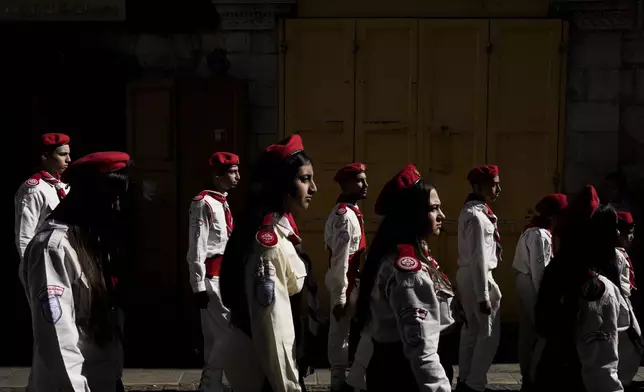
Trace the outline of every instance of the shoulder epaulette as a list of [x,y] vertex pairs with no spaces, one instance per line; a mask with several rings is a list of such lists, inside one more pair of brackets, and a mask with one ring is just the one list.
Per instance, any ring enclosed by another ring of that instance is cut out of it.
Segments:
[[601,298],[605,292],[606,288],[605,284],[601,281],[598,274],[593,271],[589,271],[589,276],[586,281],[582,284],[580,296],[584,299],[590,302],[595,301]]
[[267,214],[263,219],[262,224],[260,228],[257,232],[255,237],[257,242],[261,245],[265,247],[270,248],[275,247],[278,243],[278,238],[274,226],[274,219],[272,214]]
[[394,265],[396,269],[403,272],[407,272],[414,273],[420,271],[422,268],[422,264],[416,256],[414,247],[412,245],[400,244],[398,247],[398,253]]
[[207,192],[203,191],[205,192],[201,192],[194,197],[193,198],[192,200],[195,201],[199,201],[204,199],[207,193]]
[[26,185],[29,187],[34,187],[38,185],[40,183],[41,175],[40,173],[35,173],[35,174],[25,181],[25,185]]
[[340,215],[338,216],[345,215],[347,212],[347,207],[346,203],[340,203],[338,206],[337,210],[336,208],[336,215]]

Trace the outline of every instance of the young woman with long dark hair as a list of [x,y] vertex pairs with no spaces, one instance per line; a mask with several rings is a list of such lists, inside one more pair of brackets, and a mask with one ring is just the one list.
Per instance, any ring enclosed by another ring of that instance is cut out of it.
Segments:
[[98,152],[86,156],[72,163],[64,174],[63,181],[72,185],[72,190],[49,216],[28,246],[20,271],[31,310],[34,339],[34,354],[28,389],[35,392],[44,392],[62,390],[80,392],[113,392],[121,389],[122,356],[120,318],[113,293],[116,282],[109,256],[111,250],[118,247],[117,238],[120,205],[128,189],[127,169],[131,158],[122,152]]
[[373,352],[366,374],[367,390],[371,392],[388,391],[451,391],[451,387],[437,353],[440,333],[454,322],[450,309],[450,304],[454,294],[452,286],[424,245],[429,235],[439,235],[444,216],[436,189],[422,179],[415,166],[408,165],[385,185],[376,202],[376,213],[382,216],[382,221],[367,254],[356,310],[356,327],[361,331],[367,324],[373,340]]
[[225,367],[228,380],[235,391],[249,391],[300,392],[303,387],[303,380],[298,369],[296,355],[296,335],[291,308],[291,297],[302,290],[307,273],[305,264],[298,254],[296,247],[300,240],[286,215],[290,213],[298,214],[307,209],[317,189],[313,178],[314,174],[311,159],[305,154],[300,135],[293,135],[280,143],[269,146],[259,160],[251,177],[251,192],[247,200],[245,214],[239,219],[227,245],[223,258],[220,279],[221,294],[224,305],[230,310],[231,322],[234,329],[229,345],[231,349]]
[[617,215],[612,207],[601,204],[593,186],[586,186],[570,203],[564,212],[561,224],[554,230],[561,238],[560,248],[546,269],[540,287],[535,313],[536,331],[544,340],[544,348],[538,352],[534,387],[536,391],[567,391],[594,392],[623,391],[623,386],[618,377],[618,331],[627,329],[630,324],[630,313],[619,287],[620,277],[614,248],[617,235]]

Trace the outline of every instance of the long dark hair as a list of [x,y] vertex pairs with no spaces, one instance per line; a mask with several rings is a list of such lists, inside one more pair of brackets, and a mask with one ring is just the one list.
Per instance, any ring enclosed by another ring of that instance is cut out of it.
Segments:
[[90,309],[89,318],[85,319],[77,318],[77,324],[101,347],[112,340],[116,331],[112,313],[111,279],[114,267],[107,259],[118,247],[122,238],[117,234],[123,232],[123,228],[118,226],[120,211],[116,209],[116,203],[125,199],[129,186],[128,166],[118,171],[99,175],[87,173],[80,174],[74,179],[70,192],[47,218],[69,224],[68,239],[72,248],[76,251],[81,269],[87,280],[89,288],[89,296],[85,305]]
[[295,179],[300,167],[311,164],[312,160],[303,150],[282,160],[277,154],[269,152],[264,153],[255,164],[250,176],[251,185],[246,196],[245,211],[235,223],[235,227],[228,241],[223,257],[220,275],[220,287],[223,304],[231,311],[232,318],[231,322],[241,328],[245,328],[247,309],[246,298],[244,286],[244,270],[247,258],[253,249],[254,238],[262,222],[263,217],[271,213],[282,214],[289,212],[287,204],[288,196],[295,196]]
[[[357,329],[361,331],[370,319],[370,304],[371,296],[379,268],[384,258],[395,252],[398,244],[408,244],[418,247],[419,241],[429,234],[431,224],[428,217],[429,211],[429,195],[435,187],[422,179],[409,188],[397,192],[394,198],[389,202],[396,207],[384,211],[384,215],[376,234],[367,252],[364,269],[361,275],[359,293],[355,318]],[[440,274],[436,273],[432,278],[441,279]]]

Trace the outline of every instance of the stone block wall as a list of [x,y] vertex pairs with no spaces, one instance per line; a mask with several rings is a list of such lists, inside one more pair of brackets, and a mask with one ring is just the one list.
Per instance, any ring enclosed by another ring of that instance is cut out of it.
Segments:
[[564,191],[573,192],[586,183],[599,184],[607,174],[620,170],[625,173],[630,183],[634,184],[644,180],[644,98],[642,91],[644,72],[644,36],[641,25],[641,8],[636,1],[556,1],[557,14],[571,21],[568,46],[568,79],[566,103],[565,155]]

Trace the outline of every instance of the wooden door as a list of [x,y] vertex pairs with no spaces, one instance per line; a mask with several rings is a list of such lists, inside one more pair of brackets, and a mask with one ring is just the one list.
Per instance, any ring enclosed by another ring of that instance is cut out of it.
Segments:
[[[172,359],[167,355],[177,348],[178,342],[169,342],[167,337],[172,335],[177,324],[177,309],[182,304],[178,296],[177,209],[175,106],[174,82],[170,80],[134,83],[128,87],[128,150],[136,164],[135,178],[143,184],[147,198],[142,199],[135,211],[136,240],[135,261],[133,267],[134,284],[130,287],[125,339],[130,348],[128,358],[136,363],[142,362],[149,366],[159,366],[159,361]],[[152,321],[155,327],[149,328]]]
[[386,182],[392,177],[407,163],[416,163],[419,155],[419,145],[417,135],[417,32],[418,21],[405,19],[381,20],[357,20],[356,89],[355,134],[355,160],[366,164],[369,187],[369,196],[362,204],[368,236],[370,240],[378,227],[379,219],[374,212],[374,205],[380,191]]
[[[354,120],[354,47],[355,24],[352,20],[288,20],[285,25],[285,41],[287,48],[283,62],[284,68],[285,135],[298,133],[302,136],[305,149],[314,161],[315,181],[319,189],[306,215],[296,217],[304,241],[304,245],[313,260],[317,279],[322,289],[328,263],[328,259],[324,244],[324,225],[339,193],[339,189],[332,179],[339,167],[353,160]],[[320,297],[325,307],[328,297],[322,293]]]
[[490,32],[492,45],[490,57],[487,147],[487,163],[499,164],[502,194],[493,207],[499,218],[499,227],[504,247],[504,258],[496,275],[504,295],[504,318],[515,318],[517,309],[514,279],[515,275],[511,267],[517,240],[524,227],[526,214],[542,196],[556,191],[558,172],[558,152],[560,92],[562,55],[560,48],[562,37],[562,22],[557,20],[492,20]]
[[430,244],[438,260],[449,275],[454,278],[457,267],[458,252],[456,235],[459,214],[466,196],[471,190],[466,178],[467,171],[472,167],[485,161],[486,139],[488,56],[486,48],[488,42],[489,20],[422,20],[419,27],[419,114],[419,142],[422,147],[422,152],[419,158],[419,169],[425,177],[436,186],[447,218],[442,236]]

